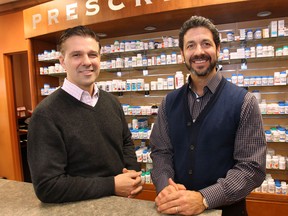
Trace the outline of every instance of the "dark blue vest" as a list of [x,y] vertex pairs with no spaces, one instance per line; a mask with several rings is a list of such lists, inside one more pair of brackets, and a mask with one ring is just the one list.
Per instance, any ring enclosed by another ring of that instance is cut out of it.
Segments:
[[167,95],[166,104],[166,114],[168,118],[168,123],[170,139],[172,143],[174,151],[174,158],[175,182],[184,184],[187,189],[192,190],[199,190],[216,183],[218,178],[224,178],[229,170],[235,163],[233,156],[234,145],[235,137],[240,118],[241,108],[245,95],[247,91],[234,85],[222,78],[222,79],[215,93],[200,114],[194,124],[189,111],[187,96],[189,89],[187,84],[181,88],[172,92]]

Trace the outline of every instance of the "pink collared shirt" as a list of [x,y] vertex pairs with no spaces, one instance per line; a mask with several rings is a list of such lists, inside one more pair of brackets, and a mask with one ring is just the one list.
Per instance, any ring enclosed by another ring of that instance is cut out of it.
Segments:
[[88,105],[93,107],[97,104],[99,91],[97,86],[95,82],[94,85],[94,91],[92,97],[89,93],[89,92],[83,90],[76,85],[72,83],[65,78],[62,88],[62,89],[75,98],[80,101]]

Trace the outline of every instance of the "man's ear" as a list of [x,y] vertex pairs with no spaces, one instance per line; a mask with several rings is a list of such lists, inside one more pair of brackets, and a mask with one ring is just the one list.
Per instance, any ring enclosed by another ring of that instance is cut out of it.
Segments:
[[220,54],[220,45],[219,45],[216,50],[217,54],[217,58],[219,58]]
[[62,67],[66,70],[66,68],[64,60],[64,56],[61,54],[60,53],[59,60],[59,61]]
[[182,58],[182,63],[185,63],[185,60],[183,50],[180,49],[180,51]]

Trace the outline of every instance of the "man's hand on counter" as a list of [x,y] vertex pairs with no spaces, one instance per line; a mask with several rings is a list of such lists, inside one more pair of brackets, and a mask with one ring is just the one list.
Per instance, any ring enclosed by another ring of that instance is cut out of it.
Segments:
[[169,179],[169,185],[164,188],[158,195],[155,200],[156,205],[157,209],[160,213],[169,214],[192,215],[201,213],[205,210],[205,206],[203,204],[203,198],[201,194],[201,193],[194,191],[187,190],[184,186],[180,184],[176,184],[172,179]]
[[136,195],[142,190],[142,186],[143,184],[141,181],[141,171],[139,172],[137,172],[133,170],[127,170],[125,167],[123,170],[123,173],[118,175],[114,177],[115,185],[115,193],[117,196],[121,196],[125,197],[132,198]]

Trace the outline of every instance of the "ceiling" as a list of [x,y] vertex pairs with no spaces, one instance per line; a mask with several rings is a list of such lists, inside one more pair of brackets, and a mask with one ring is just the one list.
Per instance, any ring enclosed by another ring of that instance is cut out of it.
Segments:
[[[174,30],[179,28],[185,20],[186,20],[192,15],[200,15],[212,19],[215,24],[219,24],[265,19],[261,17],[257,17],[257,13],[264,11],[270,11],[272,14],[266,18],[272,19],[273,18],[288,17],[287,0],[248,0],[243,2],[225,4],[186,9],[170,11],[171,12],[160,13],[149,15],[143,15],[131,18],[127,18],[103,23],[100,23],[89,26],[97,32],[102,32],[107,34],[109,38],[127,35],[131,35],[147,33],[144,29],[147,26],[153,26],[157,27],[157,31]],[[18,10],[22,10],[35,5],[50,1],[52,0],[4,0],[5,1],[10,1],[10,3],[0,5],[0,15],[13,12]],[[47,40],[57,40],[59,33],[54,33],[43,36],[38,37]],[[0,0],[0,3],[4,1]]]

